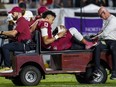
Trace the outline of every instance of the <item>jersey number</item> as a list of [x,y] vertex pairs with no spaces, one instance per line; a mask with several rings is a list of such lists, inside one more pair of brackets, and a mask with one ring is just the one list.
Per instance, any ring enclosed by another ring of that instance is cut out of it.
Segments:
[[44,24],[45,27],[48,27],[48,23],[46,21]]

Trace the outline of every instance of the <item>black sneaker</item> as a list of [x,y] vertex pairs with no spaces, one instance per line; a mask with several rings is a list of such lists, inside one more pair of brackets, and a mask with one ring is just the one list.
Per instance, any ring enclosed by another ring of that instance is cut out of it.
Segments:
[[112,72],[110,79],[112,80],[116,80],[116,72]]
[[116,80],[116,75],[111,75],[110,79],[112,80]]

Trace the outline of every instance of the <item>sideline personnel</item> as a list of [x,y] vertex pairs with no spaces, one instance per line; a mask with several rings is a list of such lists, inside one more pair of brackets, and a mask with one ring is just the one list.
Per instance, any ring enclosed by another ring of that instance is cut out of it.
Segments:
[[[102,29],[102,32],[97,35],[94,39],[98,38],[102,38],[102,39],[105,43],[108,49],[110,50],[112,59],[112,70],[110,79],[115,79],[116,81],[116,17],[111,14],[110,13],[105,7],[101,6],[99,10],[98,11],[99,16],[104,20],[104,25]],[[94,51],[94,55],[96,66],[96,72],[100,67],[100,54],[102,50],[103,45],[100,41],[97,46],[96,46]]]
[[31,35],[29,26],[29,22],[23,17],[21,8],[19,7],[15,7],[8,13],[12,13],[13,15],[13,19],[17,21],[16,24],[17,24],[15,29],[10,31],[0,31],[0,34],[5,35],[11,37],[13,37],[15,40],[15,42],[13,42],[3,45],[2,50],[3,54],[3,58],[5,65],[6,66],[2,69],[0,69],[0,72],[5,72],[12,71],[10,57],[10,51],[24,51],[26,50],[24,49],[29,50],[29,47],[24,47],[24,45],[27,41],[31,39]]

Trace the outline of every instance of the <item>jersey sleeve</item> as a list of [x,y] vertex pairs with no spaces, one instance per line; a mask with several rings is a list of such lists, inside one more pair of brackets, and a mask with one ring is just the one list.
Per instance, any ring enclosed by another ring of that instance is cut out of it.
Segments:
[[41,30],[43,28],[48,28],[49,27],[49,23],[45,21],[43,21],[39,23],[38,26]]

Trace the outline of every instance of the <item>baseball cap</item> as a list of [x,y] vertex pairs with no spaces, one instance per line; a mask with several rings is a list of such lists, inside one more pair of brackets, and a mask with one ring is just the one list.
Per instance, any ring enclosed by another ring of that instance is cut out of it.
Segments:
[[42,7],[38,8],[38,14],[41,15],[39,14],[43,13],[48,10],[48,8],[44,6],[40,6]]
[[21,8],[17,6],[15,8],[14,6],[10,12],[7,13],[19,12],[22,12]]

